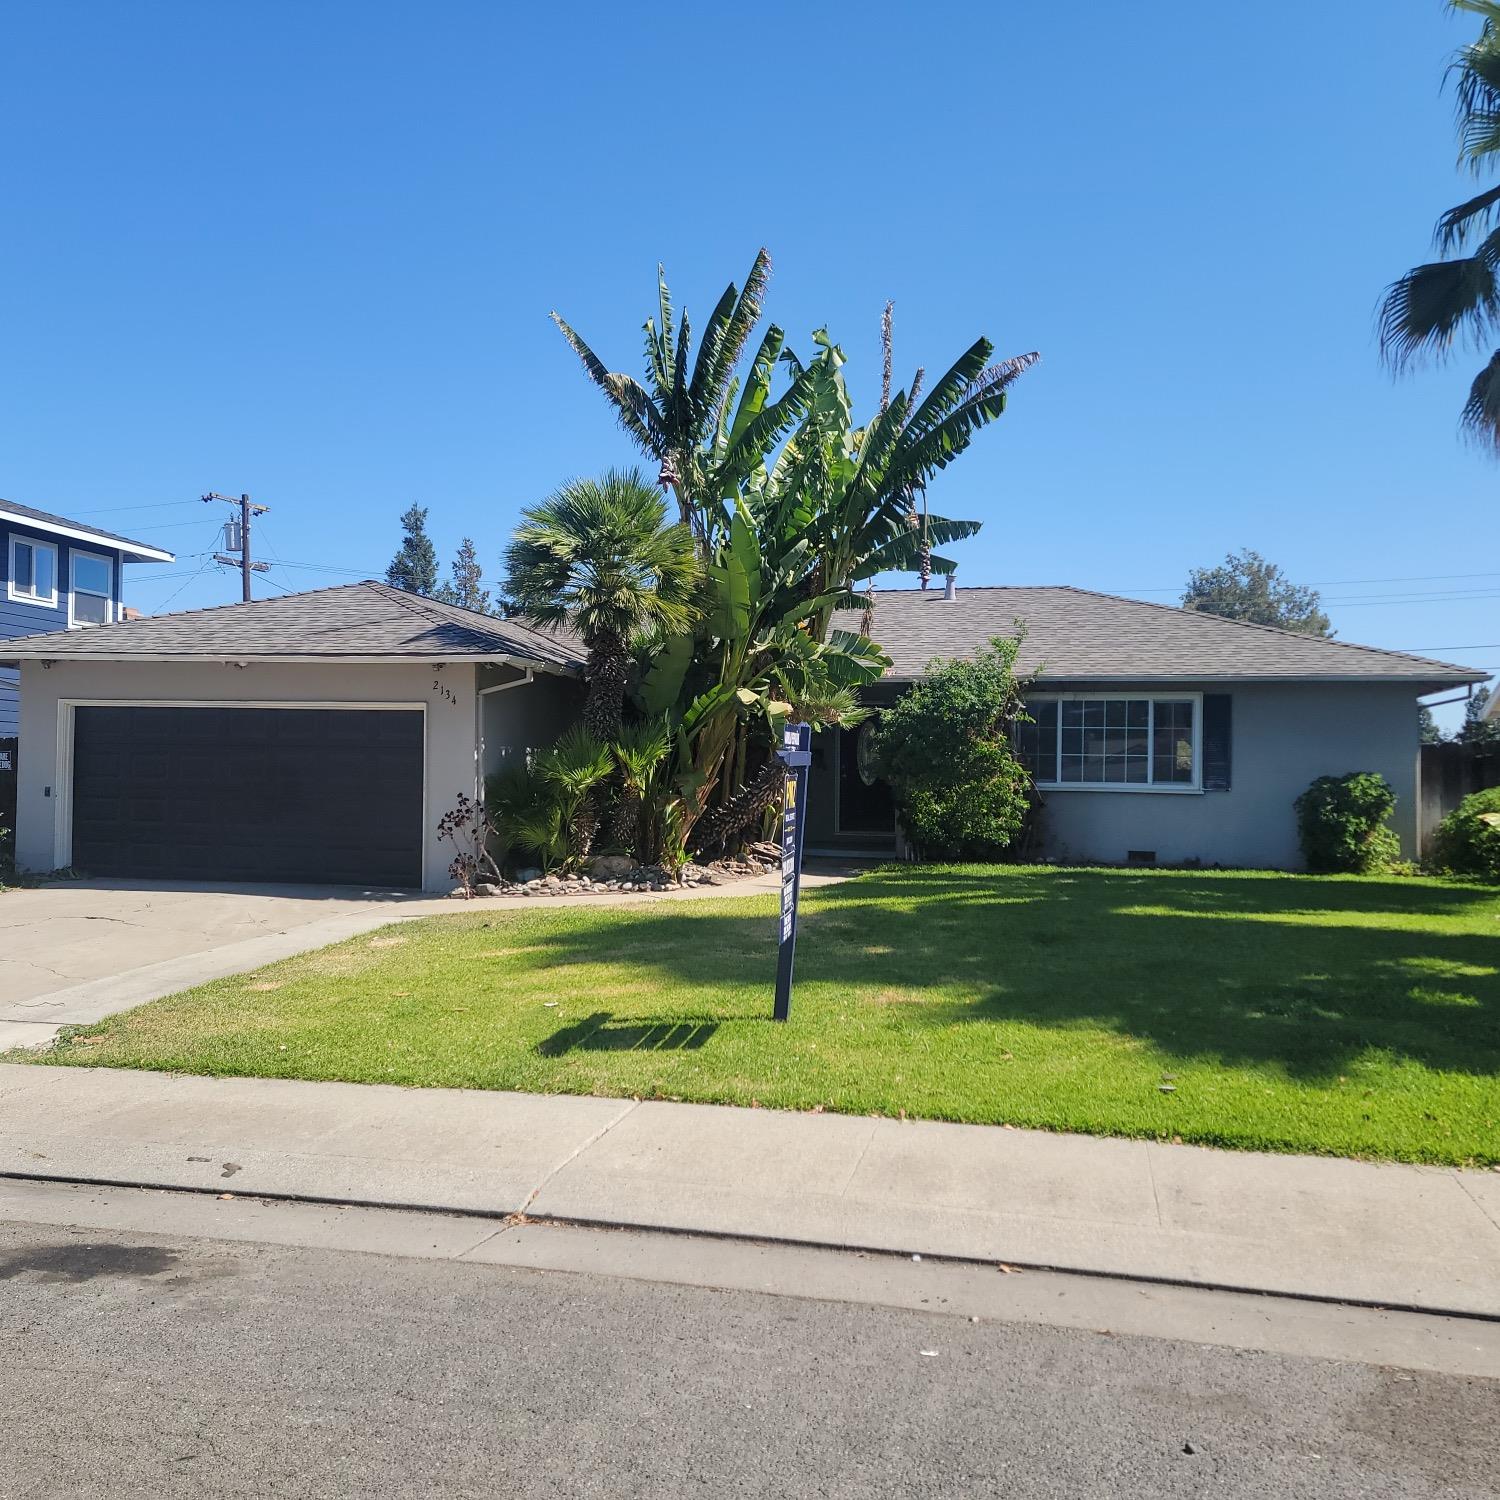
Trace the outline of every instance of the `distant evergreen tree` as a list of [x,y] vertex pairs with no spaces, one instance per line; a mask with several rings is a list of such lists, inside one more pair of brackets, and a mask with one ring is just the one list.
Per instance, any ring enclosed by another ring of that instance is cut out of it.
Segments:
[[1270,563],[1251,548],[1228,554],[1220,567],[1193,570],[1181,600],[1182,607],[1231,619],[1277,627],[1294,632],[1327,637],[1333,635],[1329,619],[1321,610],[1317,591],[1292,584],[1277,565]]
[[1419,705],[1419,716],[1420,741],[1424,744],[1439,743],[1443,737],[1429,708],[1424,705]]
[[474,541],[466,536],[461,541],[451,566],[451,578],[437,589],[434,596],[444,602],[485,614],[502,613],[492,605],[491,594],[480,587],[482,570],[477,558],[477,552]]
[[1487,685],[1477,688],[1466,704],[1463,724],[1455,737],[1461,743],[1492,744],[1500,743],[1500,721],[1485,716],[1491,697],[1491,688]]
[[427,509],[414,504],[399,518],[405,536],[386,573],[387,584],[425,596],[432,596],[437,588],[437,561],[434,547],[426,532]]

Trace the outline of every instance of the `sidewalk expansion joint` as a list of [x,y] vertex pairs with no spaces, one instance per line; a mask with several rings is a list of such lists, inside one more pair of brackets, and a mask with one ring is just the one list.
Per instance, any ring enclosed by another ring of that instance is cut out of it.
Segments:
[[532,1213],[505,1209],[456,1208],[447,1205],[254,1190],[226,1194],[220,1186],[165,1185],[136,1179],[102,1178],[0,1169],[0,1181],[42,1182],[73,1186],[130,1189],[212,1198],[357,1208],[498,1222],[498,1236],[520,1220],[535,1225],[674,1236],[679,1238],[763,1246],[799,1248],[896,1260],[919,1258],[924,1262],[975,1267],[1009,1266],[1020,1271],[1074,1276],[1127,1285],[1159,1286],[1260,1297],[1319,1305],[1447,1318],[1500,1326],[1500,1313],[1438,1305],[1307,1292],[1179,1276],[1121,1272],[1013,1258],[1001,1254],[980,1256],[724,1230],[705,1230],[621,1220]]
[[622,1121],[635,1111],[640,1103],[639,1099],[631,1101],[627,1108],[579,1145],[560,1162],[547,1172],[528,1196],[519,1212],[526,1214],[544,1188],[563,1170],[615,1128]]

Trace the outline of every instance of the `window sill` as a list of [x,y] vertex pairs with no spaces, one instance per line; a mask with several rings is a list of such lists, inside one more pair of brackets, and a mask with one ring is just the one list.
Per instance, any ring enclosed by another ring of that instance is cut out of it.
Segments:
[[51,599],[21,593],[8,589],[7,596],[8,602],[15,603],[37,608],[54,610],[59,608],[59,599],[54,595]]
[[1047,783],[1036,782],[1037,790],[1045,792],[1068,792],[1123,793],[1132,795],[1194,796],[1203,794],[1204,789],[1200,786],[1175,785],[1074,783],[1051,782]]

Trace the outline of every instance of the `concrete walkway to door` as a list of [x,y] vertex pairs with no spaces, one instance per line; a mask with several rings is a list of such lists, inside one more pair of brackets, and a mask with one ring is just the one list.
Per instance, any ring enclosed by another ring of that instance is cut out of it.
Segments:
[[[87,1024],[158,997],[352,937],[395,921],[483,909],[534,908],[537,899],[520,897],[481,899],[468,903],[418,893],[338,887],[126,881],[55,882],[0,894],[0,1049],[49,1043],[63,1024]],[[625,904],[749,894],[775,889],[779,876],[775,873],[721,887],[702,886],[675,891],[566,898],[569,902]],[[809,886],[844,877],[807,871],[803,882]]]

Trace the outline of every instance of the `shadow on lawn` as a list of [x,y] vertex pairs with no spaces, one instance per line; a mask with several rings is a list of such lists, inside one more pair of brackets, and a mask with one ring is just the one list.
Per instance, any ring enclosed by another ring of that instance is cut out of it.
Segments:
[[[986,874],[934,868],[930,873],[892,871],[807,895],[797,957],[799,987],[823,986],[817,1003],[864,998],[903,1025],[947,1026],[1015,1020],[1058,1029],[1094,1024],[1148,1041],[1173,1054],[1245,1065],[1277,1065],[1296,1078],[1331,1078],[1372,1047],[1444,1071],[1483,1076],[1500,1074],[1500,900],[1480,890],[1389,881],[1238,880],[1213,874],[1146,878],[1126,872],[1043,870]],[[611,957],[682,983],[711,986],[764,973],[769,1011],[776,941],[771,917],[717,913],[708,904],[644,910],[610,928]],[[592,1032],[570,1027],[542,1047],[703,1046],[713,1024],[699,1017],[615,1027],[602,1011]],[[1413,930],[1371,924],[1380,915],[1438,920],[1468,915],[1495,920],[1495,933]],[[544,935],[559,962],[597,950],[598,935],[585,929]],[[673,1028],[687,1031],[688,1042],[672,1041]]]
[[701,1049],[718,1028],[718,1021],[703,1019],[643,1020],[637,1017],[624,1024],[614,1024],[613,1013],[600,1011],[560,1030],[537,1044],[535,1051],[543,1057],[558,1057],[574,1051],[691,1051]]

